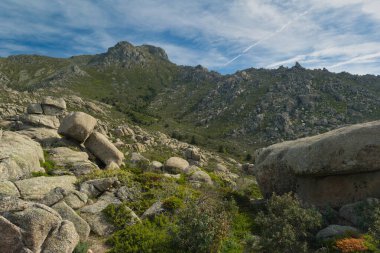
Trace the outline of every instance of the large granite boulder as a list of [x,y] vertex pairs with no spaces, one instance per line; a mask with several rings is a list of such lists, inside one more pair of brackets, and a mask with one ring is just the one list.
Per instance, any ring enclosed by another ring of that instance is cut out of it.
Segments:
[[164,169],[166,171],[169,173],[173,174],[184,173],[184,171],[188,166],[189,168],[189,164],[185,159],[178,157],[171,157],[165,162]]
[[319,135],[273,145],[260,150],[256,154],[256,161],[254,173],[264,196],[269,197],[273,192],[280,194],[292,191],[298,194],[301,199],[318,206],[329,205],[335,207],[369,197],[380,197],[380,189],[378,185],[380,178],[380,121],[354,125],[342,128]]
[[119,166],[123,163],[124,157],[123,153],[118,150],[107,138],[107,137],[102,134],[98,132],[93,132],[87,139],[84,144],[87,149],[107,166],[111,165],[113,163],[117,164]]
[[63,119],[60,126],[59,125],[58,133],[62,135],[73,139],[81,143],[83,143],[90,135],[93,131],[98,121],[92,116],[82,112],[72,112]]
[[76,230],[79,235],[81,241],[86,241],[90,233],[90,227],[87,222],[80,217],[74,210],[63,201],[59,202],[52,206],[53,209],[58,212],[63,219],[71,221],[74,225]]
[[32,172],[44,171],[40,166],[40,161],[44,161],[43,151],[39,143],[32,140],[28,137],[14,132],[4,131],[5,132],[0,131],[0,179],[15,180],[22,178],[31,176]]
[[0,244],[0,248],[3,252],[16,253],[20,252],[21,253],[26,253],[29,251],[28,250],[25,246],[22,241],[22,230],[18,227],[6,219],[4,217],[0,216],[0,225],[1,235]]
[[[10,250],[5,252],[57,252],[67,253],[72,252],[79,241],[79,237],[72,222],[66,220],[62,220],[61,216],[54,210],[46,206],[39,204],[33,204],[21,211],[16,211],[5,213],[4,216],[0,216],[0,228],[2,232],[5,231],[13,232],[13,235],[8,235],[7,238],[1,237],[0,240],[0,245]],[[11,240],[12,245],[9,244]]]
[[210,185],[214,185],[213,184],[211,177],[205,171],[199,170],[197,171],[196,171],[192,174],[189,177],[189,181],[195,183],[202,183]]

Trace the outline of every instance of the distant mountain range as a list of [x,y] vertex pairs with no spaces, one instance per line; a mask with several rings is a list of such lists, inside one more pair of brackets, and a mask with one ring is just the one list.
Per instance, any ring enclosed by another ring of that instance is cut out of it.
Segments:
[[75,56],[66,59],[32,55],[18,55],[0,59],[0,83],[20,91],[33,91],[41,88],[52,89],[59,87],[77,92],[82,96],[101,101],[113,105],[115,109],[124,113],[131,120],[148,128],[157,129],[166,132],[176,138],[240,156],[245,153],[251,153],[257,148],[273,143],[321,133],[348,124],[380,119],[380,77],[371,75],[360,76],[347,73],[334,74],[326,70],[307,70],[297,63],[291,68],[280,67],[274,70],[249,68],[230,75],[223,75],[200,66],[179,66],[170,62],[164,50],[150,45],[134,46],[127,42],[120,42],[103,54]]

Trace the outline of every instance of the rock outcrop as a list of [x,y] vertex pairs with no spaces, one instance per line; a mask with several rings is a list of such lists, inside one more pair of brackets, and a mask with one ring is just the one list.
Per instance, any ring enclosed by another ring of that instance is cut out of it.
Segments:
[[58,177],[37,177],[16,181],[15,184],[19,190],[22,198],[30,200],[37,200],[41,199],[48,193],[52,190],[57,187],[70,191],[74,191],[75,187],[74,185],[77,180],[75,176],[62,176]]
[[43,170],[40,166],[40,161],[44,161],[43,151],[40,144],[23,135],[13,132],[8,131],[0,132],[0,179],[16,180],[22,178],[29,176],[31,176],[32,172],[38,172]]
[[94,117],[85,113],[81,112],[72,112],[63,119],[60,126],[59,125],[58,133],[62,135],[73,139],[81,143],[83,143],[90,135],[93,131],[96,125],[97,121]]
[[66,109],[66,103],[64,99],[63,98],[45,97],[42,100],[41,105],[44,114],[49,115],[59,115],[63,113]]
[[84,144],[87,149],[104,163],[107,167],[111,165],[113,163],[117,164],[119,166],[123,163],[124,157],[123,153],[120,152],[107,138],[107,137],[97,132],[93,132],[87,139],[85,143]]
[[179,157],[171,157],[165,162],[164,169],[166,171],[173,174],[183,173],[186,168],[189,167],[189,163],[185,160]]
[[48,152],[50,156],[50,160],[54,162],[56,166],[60,167],[71,172],[77,176],[90,173],[94,170],[99,169],[98,166],[89,160],[89,156],[86,152],[76,151],[66,147],[60,147],[54,148],[49,150]]
[[21,210],[9,208],[6,213],[0,213],[0,229],[2,232],[2,236],[0,241],[0,245],[2,252],[46,252],[71,253],[79,241],[79,237],[72,222],[62,219],[60,215],[52,209],[44,205],[38,204],[30,204]]
[[260,150],[256,153],[255,175],[264,196],[269,197],[273,192],[280,194],[291,191],[297,193],[301,199],[318,206],[323,205],[339,206],[369,197],[380,197],[380,189],[378,185],[380,178],[380,121],[366,123],[349,126],[315,136],[276,144]]

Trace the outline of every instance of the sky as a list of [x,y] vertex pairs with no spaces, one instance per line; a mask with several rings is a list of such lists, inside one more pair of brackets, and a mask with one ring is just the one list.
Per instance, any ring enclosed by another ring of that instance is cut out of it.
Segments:
[[303,66],[309,68],[326,68],[334,73],[344,71],[356,74],[373,74],[380,75],[380,0],[190,0],[20,0],[0,0],[0,57],[18,54],[38,54],[56,57],[69,57],[73,55],[102,53],[120,41],[128,41],[135,45],[149,44],[161,47],[166,51],[171,61],[181,65],[199,65],[225,74],[252,67],[259,68],[276,68],[280,66],[293,66],[297,60]]

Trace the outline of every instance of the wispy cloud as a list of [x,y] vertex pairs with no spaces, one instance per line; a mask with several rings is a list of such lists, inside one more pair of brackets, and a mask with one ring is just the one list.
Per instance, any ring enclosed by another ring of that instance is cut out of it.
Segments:
[[238,0],[230,1],[210,0],[176,1],[156,0],[110,0],[106,1],[74,0],[41,0],[37,1],[17,0],[1,0],[0,5],[0,56],[6,56],[11,54],[28,53],[47,54],[53,56],[65,57],[76,54],[100,53],[120,40],[127,40],[137,44],[149,43],[161,46],[168,52],[170,59],[176,63],[194,65],[201,64],[211,69],[227,73],[250,67],[277,67],[281,65],[293,65],[295,61],[312,68],[327,67],[334,71],[350,71],[354,73],[369,73],[380,74],[380,67],[378,53],[380,35],[380,2],[372,0],[271,0],[267,1],[253,0]]
[[230,64],[245,54],[250,50],[258,45],[282,32],[283,31],[295,22],[300,18],[304,16],[309,13],[310,10],[308,10],[298,15],[294,19],[290,20],[284,25],[275,31],[265,36],[246,48],[241,53],[230,60],[224,65],[226,66]]

